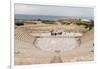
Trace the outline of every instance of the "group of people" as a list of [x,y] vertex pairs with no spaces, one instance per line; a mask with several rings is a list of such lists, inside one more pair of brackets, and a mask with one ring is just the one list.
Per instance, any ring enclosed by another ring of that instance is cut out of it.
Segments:
[[51,35],[56,35],[54,36],[58,35],[62,35],[62,32],[51,32]]

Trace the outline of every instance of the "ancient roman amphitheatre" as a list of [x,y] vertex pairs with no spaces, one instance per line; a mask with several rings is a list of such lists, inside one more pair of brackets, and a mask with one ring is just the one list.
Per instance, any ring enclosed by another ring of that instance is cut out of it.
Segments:
[[89,61],[93,61],[94,59],[94,25],[94,21],[92,20],[84,19],[80,19],[72,18],[74,19],[68,18],[64,19],[52,20],[40,20],[42,19],[34,20],[26,20],[22,21],[18,20],[15,20],[15,33],[14,37],[15,39],[14,44],[15,42],[14,51],[14,61],[15,65],[23,65],[40,64],[58,63],[76,62]]

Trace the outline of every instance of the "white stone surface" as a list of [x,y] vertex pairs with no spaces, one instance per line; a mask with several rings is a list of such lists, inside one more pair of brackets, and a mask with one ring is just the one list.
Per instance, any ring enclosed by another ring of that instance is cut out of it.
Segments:
[[74,49],[74,48],[79,46],[77,39],[78,38],[67,38],[63,37],[65,38],[58,38],[60,37],[56,38],[52,37],[54,38],[49,38],[43,37],[45,38],[37,38],[36,42],[35,43],[36,46],[42,50],[47,51],[53,52],[58,51],[63,52],[64,51],[68,51]]

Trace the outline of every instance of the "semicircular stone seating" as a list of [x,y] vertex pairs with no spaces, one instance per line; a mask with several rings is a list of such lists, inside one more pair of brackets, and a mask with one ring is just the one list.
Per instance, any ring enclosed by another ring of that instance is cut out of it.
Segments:
[[65,62],[80,61],[93,60],[93,53],[94,55],[93,51],[90,50],[93,50],[93,41],[94,43],[93,38],[93,34],[94,30],[92,29],[91,31],[87,32],[80,38],[81,42],[80,46],[74,49],[69,51],[59,52],[49,52],[41,50],[35,47],[34,41],[35,41],[37,37],[31,35],[30,32],[27,32],[30,27],[29,28],[26,26],[28,28],[23,27],[19,27],[15,29],[15,51],[14,49],[15,56],[14,54],[15,58],[14,60],[16,65],[20,65],[33,64],[39,64],[54,63]]

